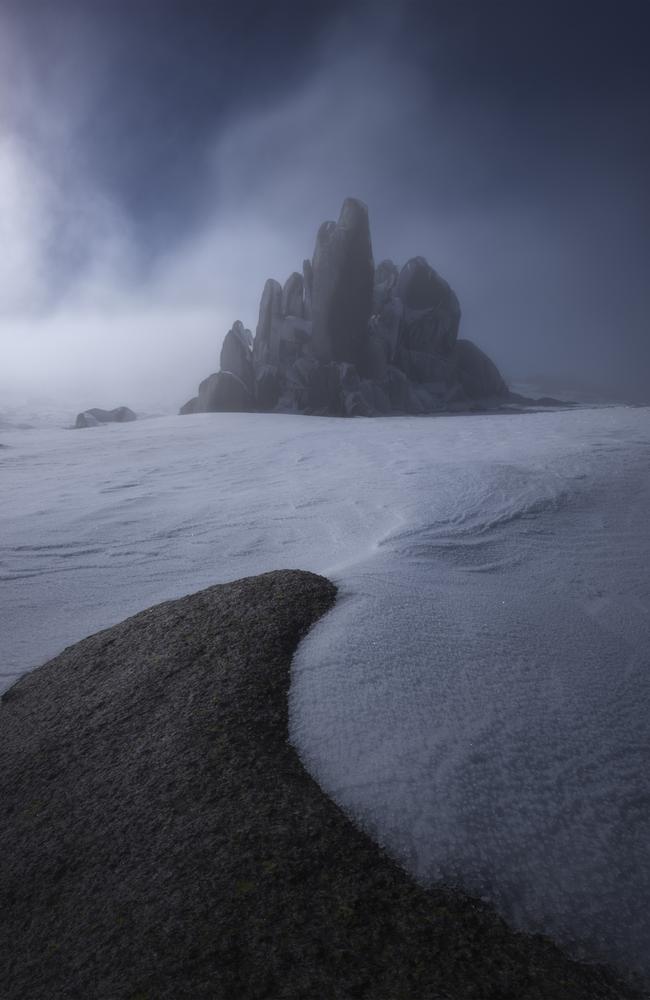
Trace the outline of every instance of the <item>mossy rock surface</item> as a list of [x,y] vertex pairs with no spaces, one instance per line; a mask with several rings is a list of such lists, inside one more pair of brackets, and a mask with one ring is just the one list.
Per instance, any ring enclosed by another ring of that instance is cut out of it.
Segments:
[[339,810],[305,771],[287,736],[287,701],[292,653],[310,626],[334,604],[336,590],[328,580],[300,571],[279,571],[214,587],[152,608],[73,646],[5,692],[0,709],[0,992],[3,1000],[345,1000],[470,1000],[596,1000],[634,996],[602,969],[575,964],[547,940],[513,933],[489,908],[450,890],[423,891]]

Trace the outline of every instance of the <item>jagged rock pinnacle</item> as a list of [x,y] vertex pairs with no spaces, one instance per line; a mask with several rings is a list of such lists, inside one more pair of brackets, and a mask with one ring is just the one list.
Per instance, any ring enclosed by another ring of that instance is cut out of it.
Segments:
[[355,198],[345,198],[338,222],[324,222],[318,230],[313,258],[304,262],[302,271],[291,274],[283,286],[270,278],[263,289],[255,338],[238,320],[225,338],[221,354],[221,371],[201,382],[198,396],[183,406],[183,413],[213,410],[249,410],[295,412],[353,416],[393,413],[422,413],[470,408],[478,403],[507,401],[510,391],[492,361],[470,341],[458,339],[461,312],[458,298],[445,280],[420,256],[413,257],[400,269],[389,259],[374,267],[367,205]]

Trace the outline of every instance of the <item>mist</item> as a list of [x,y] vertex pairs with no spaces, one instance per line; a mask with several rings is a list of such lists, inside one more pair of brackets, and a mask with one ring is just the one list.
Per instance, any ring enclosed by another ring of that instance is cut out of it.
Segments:
[[[269,276],[282,281],[311,254],[319,223],[337,216],[343,197],[354,195],[369,205],[375,261],[424,255],[457,291],[463,312],[461,332],[487,351],[507,377],[541,373],[606,387],[627,399],[649,399],[647,199],[644,193],[642,106],[603,98],[596,109],[558,100],[554,114],[534,104],[515,106],[478,87],[454,85],[448,69],[459,40],[445,25],[423,46],[405,11],[373,13],[363,9],[317,25],[300,78],[273,91],[249,86],[244,101],[236,89],[213,117],[206,108],[188,142],[176,141],[173,114],[159,126],[170,133],[170,158],[181,165],[159,186],[166,167],[128,126],[129,78],[122,80],[116,39],[91,17],[79,17],[50,39],[48,73],[42,69],[44,39],[30,25],[17,29],[15,17],[1,12],[0,87],[0,345],[0,394],[5,404],[45,397],[73,410],[92,405],[173,412],[195,392],[199,380],[217,368],[222,339],[236,318],[254,330],[262,286]],[[121,143],[98,143],[98,124],[109,108]],[[126,156],[142,158],[137,186],[123,162]],[[143,169],[160,204],[146,197]]]

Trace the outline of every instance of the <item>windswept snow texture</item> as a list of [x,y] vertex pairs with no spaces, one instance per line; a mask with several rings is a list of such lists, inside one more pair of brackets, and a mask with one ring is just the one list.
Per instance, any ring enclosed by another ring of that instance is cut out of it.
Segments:
[[342,585],[338,605],[305,640],[296,658],[291,698],[293,739],[309,768],[326,790],[420,880],[443,879],[492,900],[516,927],[547,932],[578,955],[650,975],[650,518],[650,410],[619,407],[534,414],[357,420],[227,413],[165,418],[74,433],[61,430],[3,431],[1,440],[0,587],[4,684],[73,641],[146,606],[221,581],[280,567],[299,567],[325,573]]

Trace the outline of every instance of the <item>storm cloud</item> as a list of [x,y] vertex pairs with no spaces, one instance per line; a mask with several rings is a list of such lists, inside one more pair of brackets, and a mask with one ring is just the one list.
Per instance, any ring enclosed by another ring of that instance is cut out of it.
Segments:
[[[535,23],[510,21],[508,34],[493,24],[486,31],[472,4],[461,5],[457,19],[417,4],[317,17],[286,11],[274,19],[218,17],[211,5],[149,4],[93,7],[69,2],[52,11],[36,3],[27,14],[9,2],[0,10],[0,342],[2,349],[0,391],[8,399],[45,394],[76,406],[117,404],[173,410],[194,392],[198,379],[217,367],[222,338],[237,317],[254,329],[260,292],[267,276],[283,280],[311,254],[318,224],[336,215],[346,194],[369,204],[376,260],[424,255],[456,288],[463,310],[462,331],[487,351],[506,374],[544,373],[602,384],[631,398],[648,398],[648,152],[646,79],[638,68],[632,20],[609,37],[593,5],[590,35],[573,24],[554,42],[552,9],[535,35]],[[615,66],[600,67],[600,50]],[[536,50],[539,42],[547,45],[545,62]],[[583,47],[571,53],[571,36]]]

